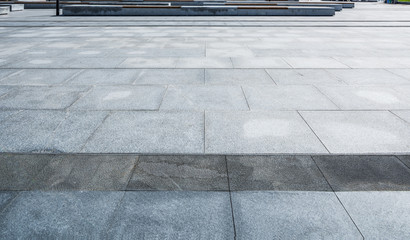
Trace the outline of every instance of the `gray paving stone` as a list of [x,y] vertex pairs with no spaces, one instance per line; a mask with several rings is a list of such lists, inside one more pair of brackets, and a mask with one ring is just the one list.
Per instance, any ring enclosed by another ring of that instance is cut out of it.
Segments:
[[399,69],[388,69],[388,71],[393,73],[408,80],[410,80],[410,70],[409,68],[405,69],[407,68],[403,68]]
[[77,101],[70,109],[85,110],[158,110],[166,89],[164,86],[96,86],[86,95]]
[[183,85],[179,85],[177,86],[169,86],[163,100],[161,106],[161,110],[249,110],[246,100],[241,87],[239,86],[205,86]]
[[295,112],[206,112],[205,135],[205,153],[231,153],[235,154],[244,153],[311,153],[327,153],[326,149],[322,145],[300,116]]
[[0,110],[0,122],[7,119],[10,116],[19,112],[20,111],[6,110]]
[[82,151],[87,152],[122,153],[124,152],[135,153],[203,153],[204,137],[204,118],[203,113],[197,112],[117,112],[108,117],[106,120],[87,143]]
[[254,55],[254,53],[249,49],[245,47],[233,48],[215,48],[207,47],[206,52],[206,56],[209,57],[253,57]]
[[13,88],[6,86],[0,86],[0,99],[1,101],[1,97],[6,95],[6,94],[10,93]]
[[101,57],[97,58],[90,58],[78,57],[76,58],[70,58],[65,62],[64,63],[64,68],[114,68],[118,67],[121,63],[125,61],[126,58]]
[[233,56],[232,61],[234,68],[290,68],[292,67],[281,58],[277,57],[234,57]]
[[410,196],[410,192],[406,191],[407,192],[369,192],[338,192],[337,195],[362,233],[365,239],[410,239],[410,222],[409,218],[410,210],[410,205],[408,200]]
[[401,111],[392,111],[394,114],[398,116],[405,121],[409,123],[410,123],[410,110],[405,110]]
[[338,109],[338,107],[330,101],[330,100],[314,87],[310,86],[273,86],[275,85],[268,86],[244,86],[243,88],[251,110],[323,110]]
[[349,68],[348,66],[330,57],[286,57],[284,58],[283,58],[288,64],[294,68]]
[[120,191],[125,190],[137,159],[136,156],[101,155],[60,155],[55,158],[39,173],[30,186],[30,190],[87,190]]
[[410,148],[410,125],[389,112],[383,111],[344,111],[310,112],[300,112],[309,125],[325,145],[331,153],[408,153]]
[[230,205],[229,193],[225,192],[170,192],[158,191],[151,192],[139,191],[137,192],[126,192],[125,196],[112,222],[112,227],[108,233],[108,239],[233,239],[234,235],[233,230],[232,217]]
[[391,85],[410,84],[410,81],[396,75],[384,69],[328,69],[327,71],[338,78],[350,85]]
[[270,77],[264,69],[205,69],[205,83],[212,85],[238,85],[247,84],[251,85],[258,84],[266,84],[264,85],[275,84]]
[[245,192],[232,192],[232,200],[236,229],[237,239],[363,239],[351,220],[333,193],[319,192],[275,192],[271,191],[255,192]]
[[177,68],[232,68],[232,63],[230,59],[231,58],[225,57],[226,58],[220,57],[210,57],[192,58],[184,57],[182,58],[178,58],[176,65]]
[[80,238],[95,239],[101,238],[108,227],[108,221],[125,192],[22,192],[0,216],[0,238],[5,239],[76,239]]
[[204,69],[141,69],[134,83],[135,84],[204,84]]
[[45,70],[41,69],[25,69],[7,77],[0,81],[0,84],[11,85],[56,85],[61,84],[75,74],[79,70],[57,69],[49,69]]
[[176,68],[177,58],[168,58],[154,57],[156,58],[150,57],[136,57],[134,58],[128,58],[119,65],[120,68]]
[[408,155],[398,155],[397,157],[409,168],[410,168],[410,156]]
[[235,191],[264,190],[293,191],[331,191],[330,187],[311,158],[308,156],[228,156],[227,158],[228,170],[231,190]]
[[410,190],[410,170],[394,156],[313,156],[315,161],[332,187],[336,191],[385,191]]
[[66,58],[59,58],[42,56],[40,57],[31,58],[25,59],[20,59],[16,61],[13,59],[15,61],[10,61],[6,66],[10,68],[17,68],[22,69],[26,68],[47,69],[59,68],[63,68],[67,67],[67,61],[70,59]]
[[0,152],[33,152],[52,151],[52,149],[48,149],[49,145],[50,137],[52,133],[66,117],[66,113],[59,111],[35,111],[30,110],[24,111],[15,114],[2,121],[0,125]]
[[383,110],[402,109],[406,109],[410,108],[410,99],[408,96],[401,94],[397,92],[393,89],[388,87],[364,86],[329,86],[327,87],[321,86],[318,88],[342,109],[347,110]]
[[0,108],[5,109],[63,109],[69,106],[77,100],[81,94],[89,89],[85,87],[61,86],[45,87],[47,86],[26,86],[24,87],[14,88],[9,94],[0,98]]
[[173,190],[196,191],[207,191],[214,190],[221,191],[229,191],[227,176],[226,164],[224,156],[184,156],[139,156],[137,164],[127,188],[129,190]]
[[345,83],[330,74],[323,69],[267,69],[267,71],[273,79],[278,85],[301,85],[308,84],[321,85],[326,84],[345,85]]
[[67,115],[64,121],[60,123],[57,129],[55,129],[49,138],[48,149],[52,149],[57,152],[79,152],[88,139],[92,134],[101,124],[108,114],[107,112],[93,111],[70,111]]
[[[5,78],[9,75],[13,73],[17,72],[20,70],[10,69],[2,69],[0,72],[0,82],[1,84],[1,80]],[[0,64],[1,66],[1,62]]]
[[337,60],[352,68],[390,68],[410,68],[410,58],[398,57],[371,57],[365,56],[367,57],[335,57],[333,58]]
[[73,85],[111,85],[128,84],[132,84],[135,80],[137,76],[140,72],[139,70],[129,69],[87,69],[82,72],[71,80],[70,80],[68,84]]
[[18,192],[14,191],[0,191],[0,213],[2,212],[4,208],[6,208],[9,203],[18,195]]
[[49,162],[53,159],[54,155],[24,155],[4,154],[0,154],[0,191],[9,190],[28,190],[29,186],[32,181]]

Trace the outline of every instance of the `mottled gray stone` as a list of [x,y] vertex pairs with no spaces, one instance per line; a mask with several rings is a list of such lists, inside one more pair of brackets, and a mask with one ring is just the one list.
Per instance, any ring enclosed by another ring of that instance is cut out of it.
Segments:
[[398,116],[405,121],[409,123],[410,123],[410,110],[406,110],[402,111],[393,111],[394,114]]
[[183,57],[178,59],[176,64],[176,68],[232,68],[232,63],[229,57],[199,57],[195,58]]
[[65,62],[64,63],[64,68],[115,68],[119,66],[126,58],[122,58],[106,57],[92,58],[78,57],[76,58],[70,58]]
[[313,84],[317,85],[326,84],[340,84],[344,85],[345,83],[341,81],[327,72],[323,69],[267,69],[267,71],[273,79],[278,85],[296,85]]
[[10,93],[13,88],[6,86],[0,86],[0,99],[1,101],[1,97],[6,95],[6,94]]
[[17,196],[19,192],[15,191],[0,191],[0,215],[4,208],[6,208],[9,203]]
[[129,69],[88,69],[83,71],[78,75],[68,82],[68,84],[73,85],[113,85],[128,84],[132,84],[135,80],[140,72],[139,70]]
[[71,111],[66,114],[66,118],[59,124],[58,128],[54,130],[52,134],[49,138],[49,142],[47,148],[52,149],[58,152],[79,152],[93,132],[99,127],[108,114],[107,112],[93,111]]
[[224,156],[142,156],[138,158],[138,162],[127,188],[129,190],[186,190],[190,191],[193,190],[197,191],[202,190],[222,190],[229,191],[225,158]]
[[293,68],[281,58],[277,57],[234,57],[233,56],[232,61],[234,68]]
[[205,86],[183,85],[177,86],[169,86],[161,105],[161,110],[238,110],[249,110],[246,100],[241,87],[237,86]]
[[1,122],[0,127],[0,152],[31,152],[52,151],[52,149],[48,149],[50,145],[49,146],[50,137],[52,133],[66,117],[66,113],[61,111],[37,111],[30,110],[17,113],[10,116]]
[[305,123],[301,117],[295,112],[206,112],[205,140],[205,153],[231,153],[235,154],[246,153],[328,153],[324,147]]
[[29,186],[32,181],[47,164],[53,159],[54,155],[24,155],[4,154],[0,154],[0,190],[28,190]]
[[315,112],[312,111],[308,112],[301,112],[301,114],[326,147],[332,153],[408,153],[410,150],[410,125],[389,112],[383,111],[329,111]]
[[155,57],[137,57],[133,58],[128,58],[119,65],[120,68],[175,68],[177,60],[177,58]]
[[350,85],[391,85],[410,84],[410,81],[396,75],[384,69],[328,69],[327,71],[338,78]]
[[7,119],[10,116],[19,112],[20,111],[14,110],[0,110],[0,122]]
[[156,191],[152,192],[138,191],[136,192],[127,192],[112,221],[112,227],[108,233],[108,239],[233,239],[234,235],[233,230],[233,224],[229,196],[229,192],[176,192]]
[[71,107],[72,109],[91,110],[157,110],[159,107],[166,89],[164,86],[97,86],[86,95],[80,99]]
[[294,191],[331,191],[330,187],[312,159],[308,156],[228,156],[227,159],[229,179],[230,179],[230,187],[232,191],[265,190]]
[[[8,76],[9,75],[16,72],[20,71],[21,70],[9,69],[2,69],[0,72],[0,84],[2,84],[2,80]],[[1,92],[0,95],[1,97]],[[1,66],[1,62],[0,64]]]
[[400,239],[404,240],[410,238],[410,217],[410,203],[409,205],[410,192],[400,192],[396,191],[392,192],[367,192],[340,192],[336,193],[357,226],[359,228],[365,239]]
[[268,239],[362,239],[360,234],[351,220],[333,193],[319,192],[275,192],[271,191],[257,192],[232,192],[232,200],[236,229],[237,239],[255,240]]
[[265,70],[261,69],[205,69],[205,83],[215,85],[225,85],[223,84],[232,85],[238,85],[247,84],[251,85],[258,84],[269,84],[273,85],[274,83],[270,77]]
[[398,156],[397,156],[409,169],[410,167],[410,155],[400,155]]
[[329,57],[285,57],[284,59],[288,64],[294,68],[349,68],[349,67],[341,62],[336,60],[336,59]]
[[388,71],[389,71],[408,80],[410,80],[410,70],[409,68],[405,69],[403,68],[401,69],[388,69]]
[[151,153],[155,152],[159,153],[203,153],[204,127],[204,120],[203,113],[197,112],[117,112],[108,117],[106,120],[87,143],[82,151],[85,152],[102,152],[121,153],[125,152],[136,153]]
[[30,190],[103,190],[120,191],[125,190],[138,157],[134,156],[98,155],[60,155],[54,159],[43,169],[30,186]]
[[388,87],[376,86],[320,86],[319,89],[335,103],[339,107],[344,110],[383,110],[404,109],[408,109],[410,105],[410,97],[397,92],[393,89]]
[[28,87],[22,87],[16,88],[7,95],[1,98],[0,99],[0,108],[7,109],[63,109],[69,106],[78,99],[81,93],[82,93],[89,89],[84,87],[58,86],[50,87],[38,86],[34,86]]
[[108,228],[108,222],[114,211],[117,205],[123,196],[124,192],[95,192],[24,192],[20,194],[4,212],[0,216],[0,238],[5,239],[77,239],[81,238],[92,239],[100,239]]
[[15,85],[54,85],[61,84],[67,80],[72,76],[80,70],[58,69],[25,69],[7,77],[0,82],[0,84]]
[[244,86],[243,88],[251,110],[323,110],[338,109],[338,107],[319,91],[315,88],[311,86],[268,86]]
[[135,84],[204,84],[204,69],[141,69],[134,83]]
[[313,156],[315,161],[332,187],[336,191],[381,191],[390,190],[394,191],[401,190],[410,190],[410,170],[401,162],[393,156]]

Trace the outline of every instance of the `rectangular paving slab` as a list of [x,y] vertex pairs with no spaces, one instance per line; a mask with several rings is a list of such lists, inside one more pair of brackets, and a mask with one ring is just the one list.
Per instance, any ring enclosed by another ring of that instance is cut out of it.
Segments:
[[206,112],[205,135],[205,153],[232,153],[236,154],[243,153],[302,153],[310,152],[323,153],[327,153],[327,151],[303,120],[296,112],[276,112]]
[[154,152],[169,153],[203,153],[204,139],[204,118],[203,113],[197,112],[117,112],[109,116],[106,120],[90,139],[85,146],[82,152],[95,153],[132,153],[150,153]]
[[114,217],[111,221],[111,227],[105,238],[114,239],[221,239],[233,239],[234,235],[232,216],[230,205],[229,192],[179,192],[155,191],[151,192],[141,191],[137,192],[126,192],[125,196]]
[[393,156],[314,156],[313,158],[331,186],[333,190],[338,191],[391,191],[410,190],[410,169],[396,158]]
[[230,182],[230,190],[235,191],[271,190],[282,191],[330,191],[332,190],[314,162],[309,156],[227,156],[228,172]]
[[342,80],[344,82],[350,85],[391,85],[410,84],[410,81],[402,77],[398,76],[391,72],[384,69],[328,69],[327,71],[331,74]]
[[71,79],[68,83],[70,85],[113,85],[128,84],[132,84],[135,80],[140,72],[139,70],[129,69],[88,69],[83,71],[78,75]]
[[345,85],[345,83],[340,80],[336,77],[330,74],[323,69],[266,69],[269,74],[278,85],[304,85],[309,84],[320,85],[324,84],[341,85]]
[[46,69],[48,70],[40,69],[25,69],[8,76],[0,81],[0,84],[9,85],[56,85],[64,83],[67,80],[74,75],[79,72],[79,70],[59,69]]
[[236,239],[298,239],[362,239],[361,235],[336,197],[334,193],[318,192],[278,192],[268,191],[260,192],[232,192],[232,204],[234,215],[236,230]]
[[205,69],[205,83],[211,85],[225,85],[223,84],[230,85],[244,85],[266,84],[264,85],[274,84],[273,80],[270,77],[264,69]]
[[224,156],[140,156],[127,188],[129,190],[174,190],[197,191],[202,190],[211,191],[209,190],[225,191],[229,191],[225,158]]
[[162,85],[171,84],[195,84],[195,85],[204,83],[204,69],[141,69],[134,83],[138,85],[149,84],[164,84]]
[[14,239],[18,238],[27,239],[71,239],[86,238],[93,239],[102,238],[103,234],[108,228],[109,220],[113,213],[117,205],[123,197],[124,192],[97,192],[25,192],[20,194],[0,215],[0,238],[5,239]]

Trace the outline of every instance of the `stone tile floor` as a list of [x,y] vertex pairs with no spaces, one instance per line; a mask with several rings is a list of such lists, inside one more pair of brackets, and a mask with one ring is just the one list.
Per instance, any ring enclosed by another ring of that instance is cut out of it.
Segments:
[[343,239],[408,239],[410,235],[410,206],[408,200],[410,196],[410,179],[409,156],[353,155],[332,156],[326,155],[268,155],[230,156],[216,155],[212,156],[176,155],[110,155],[98,154],[88,155],[0,154],[0,239],[67,239],[80,238],[103,239]]
[[410,46],[407,41],[410,37],[410,6],[393,6],[375,3],[356,3],[355,9],[345,9],[337,16],[328,18],[244,17],[120,17],[116,18],[54,17],[52,10],[27,10],[0,17],[0,106],[0,152],[100,153],[173,154],[282,154],[286,153],[303,154],[410,154]]

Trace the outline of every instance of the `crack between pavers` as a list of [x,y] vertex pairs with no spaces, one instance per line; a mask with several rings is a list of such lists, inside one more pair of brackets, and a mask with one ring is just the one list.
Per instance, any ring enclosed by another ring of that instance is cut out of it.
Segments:
[[323,142],[315,132],[313,129],[308,123],[299,111],[296,111],[305,123],[316,137],[326,150],[330,155],[331,153],[324,143]]
[[231,186],[230,185],[229,173],[228,166],[227,157],[225,154],[224,160],[225,158],[226,170],[228,186],[228,189],[230,201],[231,212],[232,220],[234,235],[234,240],[236,240],[237,237],[236,230],[235,220],[233,207],[232,198]]
[[269,77],[273,82],[275,85],[278,85],[271,75],[271,73],[270,75],[266,68],[264,68],[264,70]]
[[101,127],[109,116],[111,116],[112,112],[110,112],[112,111],[108,112],[104,119],[102,120],[100,124],[90,135],[81,147],[79,151],[80,152],[82,152],[84,149],[87,143],[93,138],[95,134]]
[[363,240],[365,239],[364,236],[357,225],[348,211],[344,205],[328,180],[325,176],[324,174],[317,163],[316,162],[314,158],[315,157],[310,156],[310,157],[315,164],[317,168],[329,186],[333,193],[337,199],[338,201],[341,205],[352,222],[356,228],[357,230],[360,234]]

